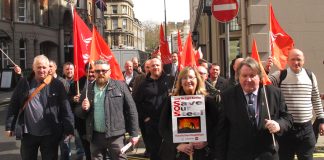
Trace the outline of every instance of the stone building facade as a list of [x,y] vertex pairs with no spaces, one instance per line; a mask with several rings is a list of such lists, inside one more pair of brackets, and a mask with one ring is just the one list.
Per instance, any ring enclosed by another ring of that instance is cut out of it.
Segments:
[[[223,73],[230,71],[227,67],[231,60],[238,54],[242,54],[244,57],[250,55],[253,37],[256,40],[260,56],[263,61],[265,61],[269,55],[269,3],[271,2],[277,20],[283,29],[294,39],[295,47],[300,49],[304,52],[306,61],[305,67],[313,71],[316,75],[319,83],[319,87],[322,92],[324,92],[324,83],[320,83],[324,81],[324,75],[321,70],[324,64],[324,47],[323,43],[324,31],[324,21],[323,17],[324,13],[324,1],[319,0],[315,0],[310,3],[309,1],[301,1],[287,0],[283,1],[279,0],[262,0],[258,1],[252,0],[237,0],[239,7],[239,12],[237,16],[233,21],[229,22],[229,26],[230,44],[231,50],[229,55],[225,55],[225,26],[223,23],[219,23],[211,14],[210,5],[211,7],[212,0],[192,0],[190,3],[190,27],[192,32],[196,34],[199,38],[197,45],[202,47],[202,50],[210,62],[216,62],[221,64]],[[226,61],[225,56],[229,56],[228,61]]]

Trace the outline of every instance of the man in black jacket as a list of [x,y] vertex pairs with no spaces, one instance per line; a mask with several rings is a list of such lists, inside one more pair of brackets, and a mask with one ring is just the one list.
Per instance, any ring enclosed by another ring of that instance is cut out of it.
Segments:
[[58,158],[58,146],[61,139],[64,135],[69,137],[73,135],[74,127],[73,128],[74,121],[67,95],[63,85],[58,79],[52,79],[49,84],[48,84],[26,104],[26,107],[22,113],[18,116],[20,110],[23,106],[28,96],[40,85],[44,83],[44,79],[48,76],[49,65],[49,61],[47,57],[43,55],[39,55],[34,58],[33,67],[33,74],[28,78],[22,78],[19,82],[13,94],[8,108],[8,112],[6,120],[6,132],[9,137],[14,135],[16,121],[18,121],[20,125],[23,125],[23,137],[21,140],[21,147],[20,151],[22,160],[26,160],[37,159],[38,153],[38,149],[40,148],[42,159],[50,160],[54,160]]
[[142,82],[137,90],[134,94],[134,98],[139,114],[139,119],[144,121],[147,142],[146,144],[150,151],[150,160],[159,160],[158,152],[160,148],[160,145],[162,141],[162,138],[159,133],[158,128],[159,123],[160,115],[162,108],[167,101],[168,96],[170,87],[172,87],[172,83],[170,83],[170,77],[163,73],[162,68],[162,64],[161,60],[157,58],[153,58],[150,63],[150,73],[146,77],[146,79]]
[[209,74],[210,78],[208,80],[212,85],[213,86],[218,90],[222,92],[223,91],[227,88],[228,82],[226,79],[220,76],[220,66],[216,63],[212,63],[210,68],[209,70]]
[[[238,74],[239,84],[224,91],[221,98],[221,110],[218,123],[216,130],[214,142],[216,159],[221,160],[278,160],[278,145],[277,141],[278,137],[282,135],[289,130],[292,125],[293,121],[292,115],[287,112],[287,107],[284,100],[283,93],[277,88],[270,85],[262,86],[262,73],[259,65],[253,58],[247,58],[242,61],[238,67]],[[267,98],[267,104],[265,98]]]
[[86,119],[86,130],[87,138],[90,142],[91,158],[97,160],[101,160],[105,158],[108,148],[110,156],[113,160],[120,160],[127,159],[125,154],[121,153],[120,151],[124,144],[124,135],[127,131],[132,136],[131,141],[134,145],[138,142],[138,135],[139,131],[138,126],[138,119],[136,107],[128,88],[124,82],[110,79],[111,72],[109,62],[102,60],[95,61],[94,67],[96,80],[83,90],[80,99],[81,104],[76,109],[76,114]]

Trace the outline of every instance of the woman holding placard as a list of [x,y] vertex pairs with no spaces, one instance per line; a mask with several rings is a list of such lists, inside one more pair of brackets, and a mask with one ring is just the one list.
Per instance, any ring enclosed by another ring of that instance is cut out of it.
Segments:
[[176,84],[176,88],[162,110],[159,127],[161,136],[163,137],[163,140],[160,151],[160,158],[163,160],[184,160],[188,159],[201,160],[206,160],[211,159],[212,145],[213,140],[212,139],[213,129],[217,123],[218,111],[219,105],[213,97],[207,95],[204,84],[204,82],[196,69],[191,67],[185,67],[179,74]]

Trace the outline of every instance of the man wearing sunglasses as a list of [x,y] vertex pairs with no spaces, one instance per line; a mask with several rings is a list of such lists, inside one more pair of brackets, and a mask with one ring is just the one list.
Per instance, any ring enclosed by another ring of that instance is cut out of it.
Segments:
[[111,69],[110,71],[110,66],[107,61],[101,60],[96,60],[94,66],[96,80],[83,90],[80,99],[82,104],[78,106],[76,111],[78,115],[86,119],[86,132],[87,138],[90,142],[91,158],[95,160],[102,160],[106,155],[108,148],[110,155],[110,157],[115,160],[122,160],[126,159],[126,155],[121,153],[120,151],[124,144],[124,135],[126,131],[132,136],[131,141],[134,146],[138,141],[138,135],[139,131],[138,122],[138,117],[136,107],[131,95],[125,82],[110,79]]

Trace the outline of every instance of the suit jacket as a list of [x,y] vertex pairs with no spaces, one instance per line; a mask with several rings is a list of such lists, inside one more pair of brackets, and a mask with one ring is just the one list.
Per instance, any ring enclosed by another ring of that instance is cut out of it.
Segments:
[[[214,86],[216,89],[221,91],[221,92],[225,90],[226,89],[228,85],[228,81],[224,78],[219,76],[217,80],[216,85]],[[210,81],[212,80],[208,79],[209,82],[212,82]]]
[[[129,88],[131,92],[134,85],[135,79],[138,75],[138,73],[133,71],[133,76],[129,84],[128,83],[128,88]],[[124,78],[126,78],[126,74],[124,70],[123,73]]]
[[[240,85],[237,85],[227,90],[222,93],[222,105],[223,107],[220,114],[219,123],[216,130],[215,151],[217,159],[238,160],[236,159],[245,160],[253,160],[258,158],[264,160],[269,160],[278,159],[277,146],[278,142],[274,148],[272,136],[267,128],[265,128],[265,119],[269,119],[266,107],[265,98],[263,90],[263,86],[260,86],[257,99],[259,110],[259,121],[257,127],[253,126],[249,118],[247,108],[246,109],[247,104],[244,93]],[[272,86],[265,86],[271,118],[280,124],[280,131],[274,134],[276,139],[290,128],[293,122],[292,115],[288,114],[284,98],[280,90]]]

